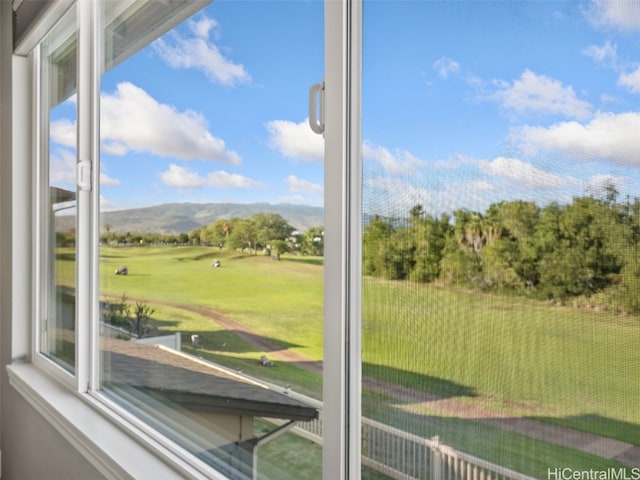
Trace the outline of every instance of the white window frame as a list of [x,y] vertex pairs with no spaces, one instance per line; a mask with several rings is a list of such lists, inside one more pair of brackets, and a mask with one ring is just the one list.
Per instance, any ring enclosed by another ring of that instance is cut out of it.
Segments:
[[[48,287],[45,283],[49,281],[46,273],[49,251],[49,245],[45,237],[49,233],[44,231],[48,226],[49,218],[43,218],[45,214],[44,207],[49,205],[49,193],[45,185],[48,181],[48,171],[44,172],[44,166],[49,157],[49,143],[44,139],[49,137],[49,118],[39,106],[48,103],[48,99],[43,97],[43,89],[49,87],[43,85],[43,73],[41,67],[40,43],[32,49],[29,56],[30,70],[28,74],[32,85],[33,103],[31,107],[33,118],[32,124],[33,168],[31,188],[33,203],[30,211],[33,212],[32,239],[28,244],[33,246],[32,256],[33,260],[32,279],[33,284],[31,302],[33,306],[32,319],[31,358],[35,365],[69,387],[77,390],[76,374],[72,374],[42,354],[42,338],[43,320],[42,315],[45,310],[45,303],[49,293],[45,293]],[[58,20],[71,9],[75,7],[74,3],[68,2],[65,9],[58,11]],[[78,345],[77,332],[74,345]],[[50,27],[55,27],[56,21]]]
[[[39,324],[24,322],[24,318],[36,318],[31,295],[39,277],[30,246],[38,230],[33,217],[22,213],[34,211],[37,190],[30,162],[20,161],[42,151],[38,134],[30,135],[32,125],[42,123],[38,110],[39,86],[34,80],[38,75],[35,56],[26,57],[68,8],[77,4],[78,46],[78,158],[84,160],[98,159],[99,147],[100,41],[91,33],[100,31],[95,2],[86,0],[59,0],[54,2],[17,48],[13,60],[13,85],[35,84],[33,89],[13,89],[13,189],[12,341],[12,364],[8,368],[11,384],[81,453],[107,478],[226,478],[212,472],[209,467],[95,391],[99,386],[99,376],[97,323],[99,319],[97,269],[99,191],[79,191],[77,202],[77,319],[76,330],[76,363],[75,378],[41,355],[38,348]],[[343,480],[360,478],[360,307],[361,163],[360,118],[361,0],[325,0],[325,214],[324,415],[323,479]],[[92,168],[92,185],[99,185],[99,168]]]
[[324,263],[325,273],[324,306],[323,409],[323,479],[343,480],[360,478],[361,440],[361,359],[360,355],[361,281],[361,132],[361,113],[360,104],[362,0],[327,1],[325,5],[325,154],[325,250]]

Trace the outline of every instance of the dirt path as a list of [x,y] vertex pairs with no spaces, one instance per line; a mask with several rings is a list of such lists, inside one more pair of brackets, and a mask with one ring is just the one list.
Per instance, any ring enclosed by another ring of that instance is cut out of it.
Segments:
[[283,349],[274,342],[261,336],[261,335],[247,327],[223,315],[218,312],[208,308],[179,305],[168,305],[178,308],[194,312],[214,320],[217,324],[226,329],[232,331],[243,340],[257,349],[268,353],[270,359],[289,363],[317,374],[322,374],[322,363],[309,358],[287,349]]
[[[507,431],[538,439],[547,442],[562,445],[617,461],[631,467],[640,467],[640,447],[624,442],[546,423],[523,417],[515,417],[505,412],[486,407],[486,400],[481,397],[461,399],[457,398],[448,398],[398,385],[372,377],[365,376],[362,380],[363,388],[395,398],[404,404],[400,408],[416,413],[424,412],[425,408],[434,413],[472,420]],[[209,308],[165,303],[164,305],[197,313],[211,319],[223,328],[234,331],[240,338],[257,349],[268,353],[270,359],[290,363],[317,374],[322,374],[322,363],[290,350],[282,348],[274,342],[263,337],[253,330]]]

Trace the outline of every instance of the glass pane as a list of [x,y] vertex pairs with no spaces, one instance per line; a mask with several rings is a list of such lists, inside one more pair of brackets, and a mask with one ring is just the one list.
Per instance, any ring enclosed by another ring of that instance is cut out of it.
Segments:
[[363,27],[363,313],[362,478],[574,478],[586,471],[596,478],[614,471],[630,477],[640,463],[640,364],[639,251],[640,175],[637,132],[640,125],[637,41],[640,28],[637,3],[627,2],[365,1]]
[[[305,119],[309,86],[321,80],[323,72],[323,4],[319,2],[235,2],[221,0],[211,4],[143,2],[105,2],[103,15],[105,59],[101,81],[100,284],[102,370],[102,391],[210,465],[234,478],[307,479],[321,478],[321,391],[323,271],[323,138],[312,133]],[[302,48],[299,38],[313,39]]]
[[47,146],[43,164],[41,168],[44,187],[42,215],[43,249],[41,257],[43,272],[43,296],[40,351],[72,374],[75,368],[75,306],[76,244],[75,240],[76,224],[76,135],[75,126],[76,116],[76,28],[75,9],[71,9],[63,18],[41,45],[41,65],[43,105],[47,109],[43,119],[48,137],[45,141]]

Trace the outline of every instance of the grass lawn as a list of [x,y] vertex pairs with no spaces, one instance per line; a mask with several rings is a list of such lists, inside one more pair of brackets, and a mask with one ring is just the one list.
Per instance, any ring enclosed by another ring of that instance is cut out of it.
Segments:
[[430,391],[446,396],[463,394],[480,395],[489,407],[518,416],[530,416],[630,442],[640,445],[640,409],[638,399],[640,388],[640,319],[549,305],[519,298],[455,291],[430,285],[417,285],[369,280],[365,282],[363,306],[363,372],[396,383]]
[[[236,253],[209,247],[157,247],[107,248],[102,247],[101,253],[100,293],[121,296],[124,292],[130,298],[141,298],[151,302],[156,301],[213,308],[224,313],[229,313],[232,318],[291,349],[314,359],[322,359],[322,332],[323,286],[322,266],[308,258],[306,262],[288,260],[286,254],[281,261],[273,261],[269,256],[243,256]],[[129,270],[128,276],[115,276],[114,271],[119,265],[126,265]],[[220,259],[221,268],[211,268],[212,259]]]
[[[286,433],[260,447],[258,455],[258,479],[307,480],[322,479],[322,447],[293,433]],[[256,432],[261,436],[276,428],[272,423],[259,419],[256,423]]]
[[[525,299],[451,290],[434,286],[364,279],[363,373],[424,391],[482,402],[483,406],[518,416],[527,416],[639,444],[640,356],[636,355],[640,341],[640,321],[635,318],[555,306]],[[144,299],[156,308],[154,316],[164,330],[181,330],[185,336],[198,332],[204,345],[198,354],[276,383],[291,383],[297,391],[318,397],[321,390],[321,378],[281,362],[273,370],[260,367],[256,360],[262,354],[206,318],[160,305],[160,302],[211,307],[288,348],[314,359],[322,359],[322,267],[319,259],[284,256],[281,262],[262,256],[240,256],[233,252],[203,247],[101,248],[101,293]],[[491,433],[481,442],[474,448],[491,449],[499,436],[514,458],[528,450],[543,459],[542,451],[504,436],[504,432]],[[119,265],[127,265],[130,273],[126,278],[112,274]],[[447,419],[451,432],[460,431],[461,420]],[[382,407],[365,398],[365,409],[389,408],[388,400]],[[465,444],[465,434],[451,435],[453,441]],[[209,267],[213,258],[221,260],[221,268]]]

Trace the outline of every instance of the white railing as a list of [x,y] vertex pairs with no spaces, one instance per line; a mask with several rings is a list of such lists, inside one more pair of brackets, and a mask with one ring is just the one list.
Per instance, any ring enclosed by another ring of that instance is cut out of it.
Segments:
[[163,346],[176,351],[181,351],[181,333],[177,332],[173,334],[150,337],[138,338],[136,334],[122,328],[104,322],[100,322],[100,335],[105,337],[127,339],[143,344]]
[[533,480],[533,478],[498,465],[494,464],[457,450],[449,446],[439,444],[437,448],[438,452],[437,459],[437,464],[434,465],[434,479],[449,480],[467,479],[478,480]]
[[[534,478],[473,456],[441,443],[438,437],[430,439],[415,435],[367,418],[362,418],[362,464],[395,480],[534,480]],[[287,392],[293,397],[317,407],[320,413],[317,419],[307,422],[298,422],[291,432],[322,445],[322,403],[299,394]]]
[[367,418],[362,418],[362,461],[363,465],[380,472],[393,479],[430,479],[434,464],[433,453],[434,441],[414,435]]
[[138,338],[134,340],[137,343],[160,346],[163,346],[172,350],[181,351],[181,332],[176,332],[176,333],[168,335],[150,337]]
[[136,337],[132,333],[127,330],[104,322],[100,322],[100,335],[112,338],[122,338],[131,339]]

